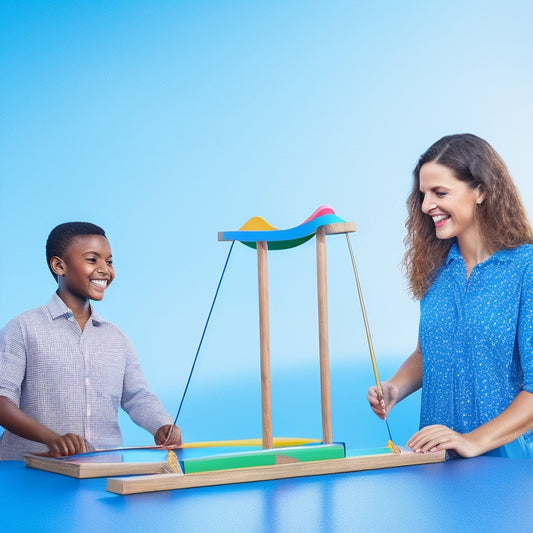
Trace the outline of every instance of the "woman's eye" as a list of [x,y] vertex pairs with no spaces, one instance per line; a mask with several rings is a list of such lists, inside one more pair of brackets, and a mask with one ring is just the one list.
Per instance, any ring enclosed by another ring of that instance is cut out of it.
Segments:
[[444,192],[438,191],[440,192],[437,192],[435,193],[437,197],[443,197],[447,194]]
[[110,266],[114,265],[113,264],[113,261],[111,260],[107,260],[106,263]]

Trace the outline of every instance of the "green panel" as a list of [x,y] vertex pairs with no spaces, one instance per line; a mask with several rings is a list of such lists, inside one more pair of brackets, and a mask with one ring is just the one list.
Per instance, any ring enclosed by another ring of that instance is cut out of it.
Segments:
[[327,445],[309,445],[262,450],[248,452],[218,455],[208,457],[188,459],[180,462],[182,469],[185,474],[219,470],[276,465],[276,456],[290,457],[302,462],[341,458],[345,458],[345,448],[343,444],[329,444]]
[[275,455],[280,455],[298,460],[302,462],[311,461],[343,458],[346,456],[344,444],[330,444],[332,445],[309,446],[305,446],[289,448],[283,448],[280,454],[278,449]]
[[201,472],[241,468],[261,466],[267,466],[275,464],[275,454],[271,452],[270,454],[254,455],[245,454],[229,455],[225,455],[185,460],[182,463],[182,469],[185,474]]

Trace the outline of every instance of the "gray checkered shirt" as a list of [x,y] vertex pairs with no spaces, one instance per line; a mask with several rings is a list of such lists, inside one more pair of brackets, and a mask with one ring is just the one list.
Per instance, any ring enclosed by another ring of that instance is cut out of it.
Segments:
[[[135,423],[153,434],[161,426],[173,421],[157,397],[150,391],[131,342],[119,328],[103,319],[91,308],[91,316],[82,332],[72,313],[55,293],[46,305],[23,313],[10,321],[0,333],[0,396],[5,396],[30,417],[60,434],[75,433],[90,441],[96,448],[121,446],[122,438],[118,422],[118,407],[122,407]],[[0,460],[21,460],[24,453],[47,451],[46,446],[20,437],[5,430],[0,441]]]

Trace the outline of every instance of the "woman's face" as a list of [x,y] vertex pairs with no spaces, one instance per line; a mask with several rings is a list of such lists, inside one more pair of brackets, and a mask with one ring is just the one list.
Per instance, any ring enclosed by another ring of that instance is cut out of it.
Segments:
[[481,240],[478,223],[475,216],[477,205],[482,203],[486,194],[478,188],[472,189],[467,183],[456,178],[454,171],[448,167],[434,162],[430,162],[423,165],[420,170],[420,190],[423,195],[422,211],[433,219],[437,238],[442,239],[448,239],[456,237],[460,246],[462,242],[466,243],[475,244]]

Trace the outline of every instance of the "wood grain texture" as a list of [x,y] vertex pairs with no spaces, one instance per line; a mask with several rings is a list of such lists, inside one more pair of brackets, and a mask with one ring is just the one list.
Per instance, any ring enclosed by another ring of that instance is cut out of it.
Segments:
[[323,227],[326,235],[335,234],[341,234],[352,233],[357,231],[357,227],[355,222],[335,222],[337,223],[332,223],[324,225]]
[[261,388],[262,416],[262,444],[264,449],[269,449],[273,447],[271,392],[270,351],[269,310],[267,242],[257,242],[258,284],[259,314],[260,352]]
[[328,304],[327,297],[327,275],[326,240],[324,228],[320,226],[316,233],[317,288],[318,310],[319,354],[321,394],[321,403],[323,443],[326,444],[333,442],[332,429],[331,392],[329,358]]

